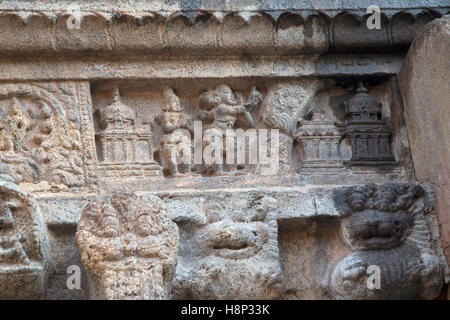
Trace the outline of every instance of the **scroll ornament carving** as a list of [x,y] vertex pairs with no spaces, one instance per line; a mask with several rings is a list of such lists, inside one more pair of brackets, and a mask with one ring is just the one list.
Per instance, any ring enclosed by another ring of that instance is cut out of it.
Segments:
[[94,283],[96,298],[112,300],[120,299],[145,300],[167,299],[169,294],[177,263],[178,249],[178,228],[167,216],[164,202],[156,196],[141,197],[128,195],[115,195],[109,200],[94,202],[85,207],[76,234],[78,247],[84,264]]
[[[342,221],[342,229],[345,240],[354,252],[349,255],[339,262],[332,272],[329,287],[333,297],[341,299],[430,299],[438,295],[443,283],[443,272],[438,257],[431,246],[430,232],[424,213],[426,206],[424,199],[424,191],[419,185],[395,184],[378,185],[373,184],[365,186],[356,186],[335,192],[335,201],[340,204],[349,215]],[[380,288],[370,289],[367,284],[368,277],[367,268],[372,265],[380,268]]]
[[281,84],[272,88],[263,103],[262,112],[262,121],[267,129],[279,129],[279,174],[295,174],[292,157],[294,136],[298,121],[304,118],[310,112],[307,105],[308,99],[308,95],[304,88],[297,85]]

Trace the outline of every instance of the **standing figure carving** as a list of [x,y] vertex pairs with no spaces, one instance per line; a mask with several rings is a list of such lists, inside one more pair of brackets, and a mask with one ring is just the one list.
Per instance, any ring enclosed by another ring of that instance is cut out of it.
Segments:
[[163,112],[158,115],[155,120],[162,128],[164,133],[160,141],[160,147],[159,149],[162,162],[165,170],[169,176],[179,177],[192,174],[192,158],[193,152],[192,148],[191,135],[193,129],[186,116],[182,111],[180,101],[178,97],[171,88],[165,90],[164,97],[164,103]]

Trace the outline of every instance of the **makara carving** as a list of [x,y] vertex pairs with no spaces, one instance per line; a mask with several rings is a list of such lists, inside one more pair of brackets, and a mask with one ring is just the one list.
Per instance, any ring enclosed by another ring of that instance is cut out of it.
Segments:
[[[24,192],[15,184],[11,182],[12,176],[5,180],[0,178],[0,299],[41,299],[46,289],[48,277],[51,266],[46,228],[38,206],[33,197]],[[1,174],[7,177],[8,173],[4,170]]]
[[180,223],[181,242],[179,264],[174,282],[174,299],[273,299],[281,297],[283,293],[283,281],[277,241],[277,233],[276,210],[279,201],[269,196],[261,196],[254,194],[250,196],[236,194],[230,203],[223,199],[207,199],[204,205],[205,215],[205,220],[194,218],[191,214],[184,218]]
[[[443,282],[442,269],[437,254],[432,248],[429,229],[424,213],[426,206],[424,198],[424,191],[419,185],[395,184],[378,185],[372,184],[365,186],[359,186],[338,190],[335,194],[335,200],[338,206],[349,215],[342,223],[342,229],[344,237],[350,247],[354,252],[339,262],[332,272],[329,287],[334,298],[347,299],[424,299],[438,296]],[[369,288],[367,283],[369,276],[367,270],[371,266],[379,268],[380,283],[379,288]]]
[[93,280],[96,299],[136,299],[140,300],[155,299],[168,299],[177,263],[178,247],[178,230],[176,225],[167,218],[164,201],[155,196],[147,196],[115,195],[109,200],[94,202],[85,207],[77,231],[77,244],[82,257],[82,261]]

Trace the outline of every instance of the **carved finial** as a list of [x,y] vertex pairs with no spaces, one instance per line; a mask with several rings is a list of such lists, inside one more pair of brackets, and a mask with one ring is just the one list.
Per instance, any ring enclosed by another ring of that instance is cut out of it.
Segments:
[[120,93],[118,88],[117,86],[114,90],[113,103],[120,102]]
[[359,81],[357,90],[355,91],[358,93],[363,92],[367,93],[367,89],[365,87],[363,83],[363,81]]
[[165,104],[164,111],[173,112],[181,112],[181,108],[179,99],[178,97],[171,88],[166,88],[164,92],[164,100]]

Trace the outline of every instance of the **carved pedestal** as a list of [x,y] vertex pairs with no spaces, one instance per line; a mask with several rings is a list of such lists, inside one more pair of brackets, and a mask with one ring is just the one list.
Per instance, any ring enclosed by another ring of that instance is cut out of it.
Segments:
[[303,149],[303,154],[304,156],[301,171],[327,171],[332,168],[343,168],[343,162],[341,158],[340,145],[342,138],[341,134],[334,121],[320,120],[314,120],[312,121],[303,121],[301,126],[297,133],[296,137]]

